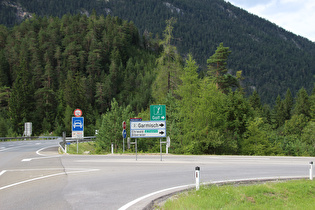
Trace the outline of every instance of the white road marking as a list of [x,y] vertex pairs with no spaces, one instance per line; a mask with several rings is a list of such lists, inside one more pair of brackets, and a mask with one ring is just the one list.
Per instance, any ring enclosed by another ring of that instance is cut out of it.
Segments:
[[61,157],[61,155],[58,155],[48,156],[40,153],[41,151],[46,149],[48,148],[55,147],[57,146],[48,146],[50,147],[45,147],[40,149],[36,151],[36,154],[40,156],[44,156],[43,157],[29,158],[20,160],[23,162],[28,162],[34,160],[42,159],[51,158]]
[[7,170],[4,170],[0,172],[0,176],[4,174],[6,171]]
[[62,155],[58,155],[56,156],[48,156],[44,157],[30,158],[20,160],[23,162],[29,162],[29,161],[42,159],[55,158],[59,157]]
[[40,152],[45,149],[53,147],[56,147],[57,145],[53,146],[51,146],[42,148],[36,151],[36,155],[37,154],[41,156],[47,156],[40,153]]
[[22,159],[21,162],[27,162],[31,161],[31,159]]
[[[12,187],[22,184],[30,182],[39,180],[48,178],[62,175],[78,173],[83,173],[97,171],[101,170],[99,169],[88,169],[82,170],[81,168],[81,171],[77,171],[63,172],[49,175],[45,176],[38,177],[36,178],[30,179],[15,183],[1,187],[0,186],[0,190],[2,190]],[[15,170],[11,170],[9,171],[13,171]],[[45,169],[48,170],[50,169]]]
[[8,148],[1,149],[0,152],[8,150],[13,149],[19,148],[24,146],[25,145],[21,146],[12,146]]
[[[143,200],[154,195],[165,192],[173,190],[181,189],[192,188],[196,186],[195,184],[188,184],[190,185],[185,185],[169,188],[158,191],[145,195],[130,202],[126,204],[117,210],[126,210],[130,207]],[[210,182],[202,183],[202,185],[216,184],[229,183],[233,182],[252,181],[256,181],[271,180],[276,179],[274,180],[281,179],[301,179],[306,178],[305,176],[301,176],[289,177],[290,176],[284,177],[285,176],[281,177],[274,177],[258,178],[240,179],[229,180],[215,181]]]
[[142,200],[143,200],[151,196],[161,193],[172,190],[174,190],[182,188],[187,188],[195,186],[194,184],[189,184],[191,185],[186,185],[175,187],[169,188],[162,190],[151,193],[134,200],[130,202],[118,209],[119,210],[125,210]]

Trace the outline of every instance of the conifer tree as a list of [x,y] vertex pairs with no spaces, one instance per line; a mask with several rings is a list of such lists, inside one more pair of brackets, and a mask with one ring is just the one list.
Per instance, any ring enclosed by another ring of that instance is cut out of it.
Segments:
[[238,82],[236,78],[229,74],[227,74],[228,69],[227,68],[227,60],[231,52],[228,47],[224,47],[222,42],[220,43],[216,50],[214,55],[213,55],[207,60],[208,68],[208,75],[214,77],[216,84],[217,88],[221,90],[225,93],[227,93],[230,88],[239,86]]
[[249,102],[252,107],[256,110],[260,110],[262,109],[261,100],[260,102],[260,97],[256,90],[255,89],[253,93],[249,98]]
[[294,100],[291,93],[290,89],[288,89],[286,93],[285,98],[283,101],[284,115],[284,119],[287,120],[291,119],[291,112],[294,104]]
[[155,81],[153,85],[153,96],[157,101],[161,101],[165,96],[166,98],[167,93],[172,92],[177,88],[180,83],[181,65],[181,59],[177,51],[176,47],[171,44],[173,37],[173,26],[176,22],[176,19],[172,18],[166,21],[167,26],[163,33],[164,37],[160,44],[163,46],[163,51],[160,56],[157,60],[157,76]]
[[281,102],[281,98],[279,94],[278,97],[277,97],[275,106],[273,110],[273,120],[275,127],[276,128],[280,127],[284,124],[285,120],[284,106],[282,100]]
[[15,131],[21,131],[23,123],[23,120],[31,121],[32,116],[32,112],[34,105],[34,87],[32,82],[32,77],[26,62],[25,60],[22,60],[18,70],[18,74],[16,79],[14,82],[9,102],[9,107],[10,117]]
[[4,86],[8,86],[10,85],[9,78],[9,64],[6,59],[5,57],[4,50],[0,50],[0,87]]
[[305,89],[303,88],[301,88],[298,93],[296,99],[296,101],[293,112],[294,112],[295,116],[296,115],[304,114],[306,117],[310,117],[310,106],[309,97]]

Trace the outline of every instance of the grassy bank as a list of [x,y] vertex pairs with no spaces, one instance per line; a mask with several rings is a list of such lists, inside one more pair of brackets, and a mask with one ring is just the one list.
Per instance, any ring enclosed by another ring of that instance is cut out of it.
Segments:
[[243,186],[232,186],[228,185],[220,186],[213,185],[209,186],[201,187],[199,191],[195,191],[195,190],[183,193],[168,200],[163,207],[158,207],[158,209],[168,210],[181,209],[225,209],[294,209],[315,209],[315,181],[305,180],[296,180],[287,182],[275,183],[270,182],[263,184]]
[[[105,155],[110,153],[110,150],[109,152],[97,151],[96,147],[97,149],[96,143],[91,141],[92,142],[85,142],[79,143],[78,148],[78,153],[77,150],[77,143],[73,143],[67,146],[67,153],[70,154],[75,154],[88,155],[86,154],[93,155]],[[134,149],[129,150],[125,149],[125,153],[123,154],[135,154],[134,151]],[[117,153],[115,150],[115,154],[122,154],[122,150],[119,150]],[[143,153],[142,151],[138,151],[139,154]]]
[[68,145],[67,153],[72,154],[96,154],[95,150],[96,146],[95,147],[95,142],[82,142],[84,143],[79,143],[78,148],[78,153],[77,150],[77,144],[75,143]]

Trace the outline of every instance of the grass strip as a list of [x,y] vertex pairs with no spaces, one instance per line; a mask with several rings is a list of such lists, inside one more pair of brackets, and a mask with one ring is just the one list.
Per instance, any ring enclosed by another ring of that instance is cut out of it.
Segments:
[[68,149],[67,153],[72,154],[83,154],[86,152],[89,152],[86,154],[96,154],[95,150],[96,146],[95,147],[95,142],[81,142],[83,143],[79,143],[78,148],[78,153],[77,152],[77,143],[73,143],[69,145],[68,144]]
[[200,210],[205,209],[236,209],[275,209],[279,210],[284,209],[315,209],[315,181],[305,180],[292,180],[294,181],[280,182],[268,182],[263,184],[253,185],[245,185],[237,186],[227,185],[219,186],[215,185],[203,186],[197,191],[193,190],[178,195],[171,198],[161,207],[156,207],[156,209],[170,210],[183,209],[189,209],[191,210],[196,209]]

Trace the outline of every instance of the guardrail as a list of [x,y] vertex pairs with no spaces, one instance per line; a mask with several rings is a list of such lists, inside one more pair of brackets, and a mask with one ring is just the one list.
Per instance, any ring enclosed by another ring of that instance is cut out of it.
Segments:
[[35,140],[44,139],[42,140],[57,139],[62,137],[56,136],[32,136],[30,137],[0,137],[0,141],[10,141],[15,140],[19,141],[26,140]]
[[90,137],[76,138],[71,138],[71,137],[69,138],[63,137],[63,141],[58,143],[60,144],[59,145],[63,151],[64,152],[66,153],[66,145],[68,144],[75,143],[79,144],[78,143],[86,142],[95,141],[96,137],[97,136],[88,136]]

